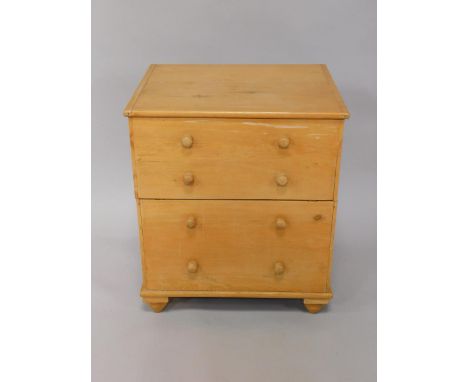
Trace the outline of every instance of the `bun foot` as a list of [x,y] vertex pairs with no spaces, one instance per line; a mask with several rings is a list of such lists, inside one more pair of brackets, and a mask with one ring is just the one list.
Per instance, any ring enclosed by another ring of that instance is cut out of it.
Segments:
[[321,310],[324,305],[322,304],[318,304],[313,302],[309,302],[309,300],[305,299],[304,300],[304,305],[308,312],[313,313],[317,313]]
[[163,311],[169,302],[169,298],[146,298],[144,301],[156,312],[158,313]]

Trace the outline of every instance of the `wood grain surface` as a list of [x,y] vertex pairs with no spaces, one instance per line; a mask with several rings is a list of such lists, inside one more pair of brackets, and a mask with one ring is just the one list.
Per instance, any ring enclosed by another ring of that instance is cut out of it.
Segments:
[[288,65],[151,65],[124,111],[124,115],[132,117],[195,117],[275,118],[345,119],[349,117],[348,111],[340,95],[326,66],[322,64]]
[[[335,177],[341,140],[342,121],[282,120],[196,119],[181,119],[132,118],[131,130],[136,188],[138,198],[179,199],[284,199],[307,200],[334,200]],[[183,140],[190,137],[193,142],[189,148],[185,147]],[[287,148],[281,148],[281,141],[288,137],[289,143]],[[184,182],[184,175],[190,173],[194,182]],[[279,186],[279,176],[287,178],[287,184]]]
[[[333,202],[261,201],[172,201],[140,200],[141,225],[143,237],[144,271],[146,275],[144,288],[152,290],[232,291],[327,292],[328,261],[330,254],[330,238],[332,226]],[[288,223],[286,228],[278,229],[275,222],[280,216]],[[275,265],[278,261],[284,264],[284,274],[275,274]],[[196,227],[190,230],[186,223],[191,216],[197,219]],[[198,263],[195,270],[189,268],[192,261]]]
[[326,66],[322,64],[311,65],[150,65],[124,111],[129,118],[129,124],[135,196],[137,200],[143,281],[141,297],[155,312],[161,312],[173,297],[290,298],[303,299],[305,310],[315,314],[332,298],[331,277],[334,231],[336,216],[344,119],[350,115]]

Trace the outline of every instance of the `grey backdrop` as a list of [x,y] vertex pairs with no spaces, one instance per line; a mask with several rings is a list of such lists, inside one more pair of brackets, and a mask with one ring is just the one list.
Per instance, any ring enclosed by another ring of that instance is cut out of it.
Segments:
[[[374,0],[285,0],[281,1],[239,0],[93,0],[92,7],[92,317],[92,370],[94,382],[199,381],[307,381],[366,382],[376,380],[376,5]],[[141,280],[136,210],[134,202],[127,121],[122,115],[123,109],[149,63],[327,63],[352,115],[345,128],[334,261],[333,284],[335,296],[328,308],[318,315],[306,314],[299,300],[226,300],[180,299],[170,304],[164,314],[151,313],[141,302],[138,296]]]

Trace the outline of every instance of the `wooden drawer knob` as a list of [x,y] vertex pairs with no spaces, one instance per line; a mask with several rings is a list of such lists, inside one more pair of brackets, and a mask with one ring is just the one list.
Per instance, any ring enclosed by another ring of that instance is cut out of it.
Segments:
[[288,137],[283,137],[278,140],[278,144],[279,148],[284,149],[288,148],[290,143],[290,141]]
[[186,223],[187,228],[192,229],[196,227],[197,223],[196,218],[193,216],[189,216]]
[[186,173],[185,173],[183,177],[183,181],[185,185],[192,185],[194,182],[194,175],[190,172]]
[[196,273],[198,269],[198,265],[197,261],[193,260],[192,260],[188,262],[187,267],[187,271],[190,273]]
[[288,181],[287,175],[281,174],[276,177],[276,181],[277,185],[283,187],[287,185]]
[[278,217],[276,220],[276,228],[281,229],[282,229],[286,228],[287,224],[287,223],[284,218]]
[[318,221],[322,219],[322,215],[318,214],[314,216],[314,220]]
[[281,262],[276,262],[274,265],[274,271],[275,275],[282,275],[284,273],[285,269],[285,267],[283,263]]
[[182,146],[186,148],[191,148],[193,144],[193,140],[192,136],[188,135],[182,137],[181,142]]

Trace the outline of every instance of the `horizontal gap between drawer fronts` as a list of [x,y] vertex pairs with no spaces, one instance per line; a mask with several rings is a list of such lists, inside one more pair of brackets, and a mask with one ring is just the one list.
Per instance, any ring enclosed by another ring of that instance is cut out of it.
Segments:
[[241,199],[219,198],[144,198],[138,197],[137,200],[153,200],[184,201],[275,201],[298,202],[335,202],[337,201],[332,199],[322,200],[298,199]]

